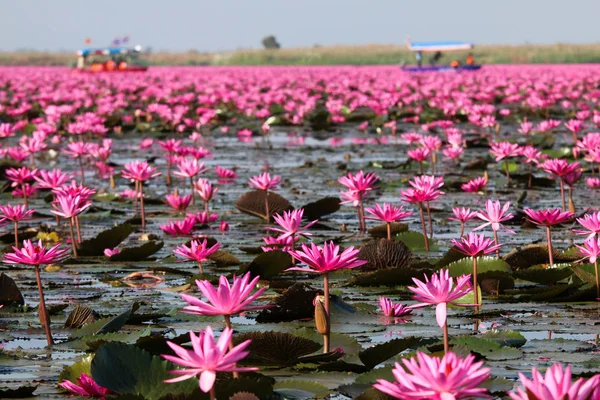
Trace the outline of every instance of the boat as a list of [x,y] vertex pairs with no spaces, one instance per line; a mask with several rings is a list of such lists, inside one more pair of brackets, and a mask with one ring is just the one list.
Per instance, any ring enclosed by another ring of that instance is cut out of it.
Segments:
[[142,72],[147,71],[148,67],[141,64],[139,57],[142,53],[142,46],[136,46],[132,48],[122,47],[94,48],[86,48],[78,50],[77,55],[77,65],[72,71],[76,73],[99,73],[97,72],[107,73]]
[[[413,73],[426,72],[449,72],[476,71],[481,69],[482,65],[472,63],[474,59],[470,53],[464,65],[457,60],[453,60],[449,65],[436,65],[444,52],[459,51],[468,51],[473,49],[474,45],[468,42],[456,41],[424,42],[419,42],[413,43],[407,37],[407,46],[409,50],[415,53],[417,65],[405,65],[401,67],[404,71]],[[430,60],[431,65],[423,65],[423,53],[434,53]]]

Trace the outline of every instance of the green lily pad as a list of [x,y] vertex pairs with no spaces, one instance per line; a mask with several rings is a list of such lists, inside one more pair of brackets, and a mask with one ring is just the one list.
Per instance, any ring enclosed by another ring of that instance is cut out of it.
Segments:
[[485,339],[469,336],[464,336],[462,335],[451,338],[451,344],[467,347],[470,351],[478,354],[491,361],[511,360],[521,358],[522,352],[512,347],[503,346],[492,340]]
[[122,242],[134,231],[130,224],[121,224],[99,233],[96,237],[82,241],[78,249],[78,256],[102,256],[106,248],[112,249],[117,246]]
[[328,388],[322,385],[310,381],[290,380],[277,381],[273,387],[273,391],[288,399],[311,399],[315,398],[328,397],[330,393]]
[[574,270],[572,269],[570,264],[556,264],[551,267],[545,268],[542,266],[535,266],[530,268],[517,270],[514,274],[515,278],[531,282],[542,284],[553,284],[567,278],[573,274]]
[[224,250],[219,250],[207,257],[211,260],[215,262],[219,266],[235,266],[241,263],[239,259],[236,256],[229,252]]
[[[368,229],[368,233],[375,238],[387,238],[387,224],[381,224]],[[408,225],[403,223],[398,223],[394,222],[390,224],[391,232],[392,237],[399,233],[408,231]]]
[[363,351],[359,352],[359,358],[367,368],[371,369],[390,358],[409,348],[416,348],[420,342],[420,338],[416,337],[407,337],[403,338],[393,339],[387,342],[375,345]]
[[356,378],[355,383],[359,383],[372,384],[376,383],[377,379],[382,379],[394,382],[395,378],[392,372],[394,368],[393,366],[384,366],[384,367],[373,369],[365,373],[361,374]]
[[135,302],[129,309],[115,317],[111,317],[103,318],[85,325],[70,335],[70,339],[78,339],[87,336],[97,335],[116,332],[122,328],[137,309],[139,309],[139,303]]
[[127,261],[142,261],[146,259],[160,250],[164,246],[164,242],[160,241],[149,241],[140,246],[127,248],[123,249],[120,253],[115,254],[110,257],[110,261],[118,261],[122,262]]
[[77,379],[84,373],[91,377],[91,363],[94,356],[93,354],[89,354],[81,359],[70,366],[65,366],[59,375],[58,381],[61,382],[67,380],[77,384]]
[[506,346],[518,348],[523,346],[527,341],[523,335],[519,332],[512,330],[501,330],[491,329],[478,337],[488,340],[492,340],[502,346]]
[[[504,256],[503,260],[507,262],[513,269],[523,269],[542,264],[548,264],[549,260],[548,255],[548,248],[546,244],[530,244],[513,250]],[[579,257],[563,253],[553,248],[553,258],[555,263],[561,263],[574,261],[578,259]]]
[[397,241],[393,241],[385,239],[375,239],[362,246],[357,257],[368,262],[368,263],[361,268],[366,269],[375,270],[391,268],[404,268],[409,266],[412,257],[412,253],[404,243]]
[[595,268],[594,264],[587,263],[585,264],[580,264],[571,266],[572,270],[578,278],[585,282],[590,283],[595,285],[596,281]]
[[430,275],[431,271],[406,267],[404,268],[393,268],[381,269],[376,271],[363,273],[355,275],[348,281],[348,285],[365,286],[394,286],[410,284],[413,283],[412,278],[423,278],[424,274]]
[[[393,237],[393,239],[403,242],[411,251],[416,252],[426,252],[423,234],[419,232],[411,231],[402,232]],[[435,240],[429,239],[429,245],[430,251],[438,251],[439,247]]]
[[253,340],[247,349],[250,353],[245,359],[240,362],[246,365],[261,366],[290,366],[297,362],[300,357],[316,352],[322,347],[318,342],[288,333],[270,331],[266,332],[252,332],[235,336],[233,340],[236,345],[246,340]]
[[92,377],[96,383],[118,394],[127,394],[140,395],[149,400],[158,400],[167,395],[192,393],[198,387],[198,379],[192,379],[172,384],[165,384],[163,380],[174,377],[166,371],[177,369],[174,365],[158,356],[154,356],[132,345],[116,342],[110,342],[101,346],[97,351],[91,363],[91,369]]
[[259,255],[249,264],[241,268],[239,272],[241,274],[248,272],[250,272],[253,277],[259,276],[263,279],[267,280],[274,277],[291,267],[292,259],[289,254],[280,250],[276,250],[268,252]]
[[[494,271],[510,273],[512,272],[510,265],[504,261],[495,257],[485,256],[483,257],[479,257],[477,261],[477,268],[478,274]],[[447,267],[450,276],[455,277],[467,274],[473,274],[473,258],[468,257],[451,263]]]
[[21,386],[15,389],[6,388],[0,387],[0,398],[5,399],[17,399],[34,397],[34,394],[33,394],[38,387],[38,385],[33,386],[25,385],[26,386]]
[[331,214],[337,212],[340,208],[340,204],[341,200],[337,197],[325,197],[314,202],[307,204],[302,207],[304,210],[304,218],[310,221],[322,218],[323,216]]
[[[341,348],[346,355],[356,354],[363,349],[358,341],[353,337],[348,335],[335,332],[331,332],[330,345],[331,349]],[[323,339],[321,335],[314,329],[310,328],[303,328],[295,330],[294,334],[301,337],[309,339],[316,342],[321,343]]]

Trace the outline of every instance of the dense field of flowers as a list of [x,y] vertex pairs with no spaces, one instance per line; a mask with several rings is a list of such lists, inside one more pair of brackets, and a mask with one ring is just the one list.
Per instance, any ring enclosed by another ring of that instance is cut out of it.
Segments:
[[62,68],[0,68],[0,180],[0,220],[4,225],[0,291],[0,398],[79,396],[128,399],[274,399],[283,398],[438,399],[509,398],[516,399],[600,399],[599,309],[600,201],[600,66],[490,66],[474,73],[406,74],[396,67],[155,68],[145,73],[78,74]]

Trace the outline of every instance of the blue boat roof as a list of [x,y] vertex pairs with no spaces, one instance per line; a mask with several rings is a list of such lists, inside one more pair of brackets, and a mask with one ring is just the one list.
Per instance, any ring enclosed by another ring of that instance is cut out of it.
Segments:
[[473,48],[474,46],[472,43],[460,41],[441,41],[437,42],[420,42],[408,43],[408,48],[412,51],[422,51],[426,52],[443,51],[463,50],[467,50]]
[[92,54],[104,55],[108,55],[125,54],[139,51],[134,48],[118,47],[109,47],[107,48],[87,48],[81,49],[76,53],[81,56],[86,56]]

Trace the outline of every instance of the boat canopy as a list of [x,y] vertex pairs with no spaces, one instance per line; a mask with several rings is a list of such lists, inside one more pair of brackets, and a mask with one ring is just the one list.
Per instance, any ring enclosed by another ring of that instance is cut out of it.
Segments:
[[78,56],[98,55],[114,55],[121,54],[138,53],[142,49],[137,46],[133,48],[118,47],[98,48],[85,48],[77,51]]
[[464,50],[468,50],[473,48],[475,46],[471,43],[458,41],[443,41],[439,42],[419,42],[413,43],[409,42],[407,43],[409,51],[422,52],[436,52]]

